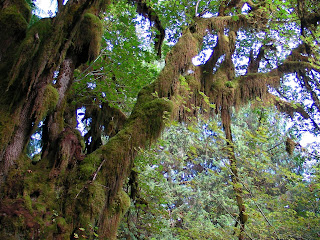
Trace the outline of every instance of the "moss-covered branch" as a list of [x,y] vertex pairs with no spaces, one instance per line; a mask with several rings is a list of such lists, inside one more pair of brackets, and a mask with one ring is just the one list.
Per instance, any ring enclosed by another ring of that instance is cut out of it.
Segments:
[[[166,119],[174,115],[173,106],[178,89],[180,76],[187,72],[192,63],[192,59],[197,53],[198,45],[198,41],[188,29],[187,29],[179,41],[168,55],[167,60],[167,64],[160,74],[158,79],[153,83],[141,90],[138,96],[137,102],[130,116],[127,120],[123,128],[103,146],[92,153],[81,162],[77,171],[69,178],[76,179],[80,179],[78,184],[69,189],[69,194],[76,196],[75,203],[70,202],[67,206],[66,212],[77,214],[77,220],[74,227],[79,227],[87,221],[97,225],[99,229],[99,236],[111,239],[115,239],[117,226],[119,222],[120,216],[124,211],[124,201],[119,199],[119,195],[124,196],[121,189],[124,182],[129,175],[133,160],[139,148],[143,148],[147,146],[159,136],[164,126]],[[85,186],[94,174],[96,179],[87,186]],[[86,212],[87,214],[79,217],[78,212]],[[97,167],[101,170],[97,173],[96,171]],[[118,207],[112,207],[115,203]]]
[[149,6],[145,0],[130,0],[133,2],[137,5],[137,13],[138,13],[150,20],[150,22],[153,22],[156,29],[157,29],[157,34],[156,32],[154,47],[157,54],[157,56],[161,58],[161,49],[165,36],[165,30],[161,23],[160,19],[158,15],[153,8]]

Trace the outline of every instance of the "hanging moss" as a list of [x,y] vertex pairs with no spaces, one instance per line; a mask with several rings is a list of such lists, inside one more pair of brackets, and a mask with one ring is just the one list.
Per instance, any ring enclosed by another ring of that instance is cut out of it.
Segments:
[[56,88],[55,88],[51,85],[47,85],[43,93],[43,101],[41,102],[41,106],[37,106],[40,108],[36,109],[36,118],[35,125],[38,125],[39,122],[44,119],[45,116],[50,112],[54,110],[58,102],[59,98],[59,94]]
[[285,145],[286,143],[286,151],[290,156],[292,155],[295,148],[296,144],[292,139],[288,137],[286,140]]
[[140,119],[139,121],[143,122],[146,128],[146,133],[152,140],[158,137],[163,127],[163,118],[165,112],[171,113],[173,108],[172,102],[170,100],[156,96],[157,94],[153,93],[154,91],[154,86],[158,83],[153,83],[146,87],[141,90],[138,96],[137,102],[130,117],[127,122],[126,128],[128,132],[132,131],[131,126],[131,122],[136,121],[134,120]]
[[84,158],[83,149],[84,151],[84,146],[82,142],[81,136],[78,130],[67,126],[59,136],[57,140],[57,145],[59,146],[55,155],[52,168],[50,174],[49,173],[50,178],[57,178],[60,174],[64,178],[63,176],[70,171],[70,169],[74,168],[78,162],[81,162]]
[[103,26],[101,21],[98,17],[91,13],[85,13],[79,29],[74,42],[76,50],[82,54],[83,61],[85,62],[89,60],[90,61],[94,60],[98,55],[100,50],[103,31]]
[[161,98],[157,98],[147,103],[141,109],[144,113],[145,118],[148,128],[147,133],[153,140],[157,138],[160,134],[162,129],[163,129],[163,114],[164,112],[168,112],[168,113],[172,111],[172,104],[169,100]]
[[89,185],[80,193],[78,199],[72,204],[76,204],[75,209],[71,210],[76,212],[70,212],[71,216],[82,213],[78,218],[78,224],[77,222],[78,227],[86,228],[90,224],[95,227],[98,221],[100,215],[101,216],[105,206],[106,196],[106,190],[104,186],[98,181]]
[[[30,63],[27,59],[32,59],[37,54],[39,50],[41,41],[48,38],[52,31],[52,24],[51,19],[47,18],[48,19],[42,19],[36,23],[28,30],[25,38],[22,42],[16,54],[16,60],[13,65],[10,72],[9,76],[9,80],[7,88],[14,84],[17,79],[22,80],[19,84],[22,82],[22,86],[23,88],[28,85],[26,82],[29,76],[25,74]],[[34,80],[29,83],[31,87]],[[24,75],[20,74],[24,73]],[[18,87],[21,88],[21,86]],[[19,86],[14,86],[17,87]]]
[[17,121],[17,117],[12,118],[12,117],[5,109],[7,108],[1,107],[0,110],[0,142],[1,146],[6,146],[6,144],[9,140],[14,130],[15,122]]
[[[62,11],[52,22],[48,19],[39,21],[29,29],[22,44],[17,45],[18,51],[16,61],[10,63],[10,70],[14,64],[14,68],[11,72],[11,83],[6,76],[1,78],[1,87],[5,85],[4,92],[10,84],[11,86],[7,93],[15,93],[19,98],[13,105],[17,102],[22,103],[29,102],[31,107],[27,108],[28,116],[21,116],[19,108],[14,110],[18,118],[24,117],[28,119],[26,123],[30,127],[32,121],[34,125],[56,107],[59,97],[58,91],[51,85],[47,85],[53,72],[59,66],[65,55],[70,53],[76,60],[78,53],[83,54],[81,61],[95,58],[99,52],[102,30],[102,25],[97,17],[88,13],[83,17],[79,33],[80,41],[78,46],[74,41],[74,48],[70,48],[71,41],[76,39],[75,32],[79,25],[76,21],[68,22],[63,22],[66,12]],[[77,182],[86,181],[94,173],[101,162],[101,156],[99,156],[99,162],[91,173],[83,164],[82,178],[75,174],[68,178],[67,173],[71,172],[68,166],[62,174],[56,178],[49,178],[50,169],[49,159],[42,159],[36,165],[32,165],[30,159],[23,159],[23,170],[18,163],[16,168],[7,175],[7,184],[4,190],[7,202],[1,201],[1,208],[5,205],[6,207],[15,206],[21,211],[15,216],[9,216],[6,220],[14,226],[10,229],[10,225],[0,226],[0,237],[3,232],[11,231],[12,235],[17,234],[18,238],[25,239],[69,239],[73,230],[67,228],[67,224],[72,227],[73,220],[77,219],[72,212],[68,212],[72,217],[64,217],[63,213],[65,200],[71,196],[64,196],[78,191],[79,185],[69,192],[68,190],[70,182]],[[98,178],[96,183],[83,200],[83,203],[89,199],[91,213],[97,215],[88,218],[96,220],[104,209],[106,194],[106,188],[102,186],[106,181],[104,176]],[[9,108],[1,106],[0,135],[0,142],[4,140],[3,133],[12,136],[5,131],[20,127],[8,112]],[[24,14],[14,16],[9,12],[10,8],[0,10],[0,20],[12,20],[16,21],[15,26],[19,26],[18,30],[25,34],[26,24],[22,22]],[[87,4],[80,3],[74,3],[83,7],[74,19],[81,18]],[[15,205],[11,198],[18,198],[19,205]],[[88,5],[96,5],[98,1],[91,1]],[[3,239],[7,239],[10,234],[3,234]],[[1,219],[5,210],[0,209]],[[35,232],[39,235],[27,235]],[[67,27],[70,32],[63,32]],[[58,24],[52,27],[51,23]],[[73,199],[67,202],[72,204]],[[22,3],[26,0],[18,0]],[[55,141],[51,146],[55,147]],[[21,24],[16,23],[21,20]],[[85,213],[90,214],[90,210]],[[9,125],[10,121],[14,124]],[[16,2],[12,0],[7,2]],[[1,37],[3,36],[0,30]]]
[[201,83],[200,83],[199,79],[198,79],[193,75],[188,75],[184,78],[186,78],[186,83],[187,81],[188,85],[192,91],[198,92],[199,91],[201,87]]
[[238,79],[239,83],[239,87],[236,92],[235,103],[236,106],[248,103],[248,101],[257,99],[258,98],[264,100],[268,91],[268,87],[267,81],[268,76],[264,74],[258,73],[252,73],[246,75],[239,78]]
[[130,199],[128,195],[121,189],[118,193],[113,203],[109,206],[108,213],[108,218],[111,219],[111,223],[108,227],[107,225],[108,230],[107,231],[114,234],[110,234],[110,240],[112,240],[116,239],[116,237],[117,229],[122,218],[125,213],[126,213],[130,206]]
[[239,14],[235,17],[236,16],[217,16],[219,17],[210,18],[207,20],[211,30],[220,31],[227,27],[230,28],[235,29],[239,29],[240,27],[244,27],[248,26],[249,22],[249,20],[247,16],[243,14]]
[[[127,175],[132,159],[135,155],[136,149],[145,145],[147,141],[156,138],[160,133],[163,127],[163,114],[172,110],[171,102],[165,99],[156,97],[151,95],[153,87],[146,87],[139,95],[137,104],[131,116],[122,130],[114,137],[110,139],[108,143],[89,155],[82,161],[76,174],[83,179],[87,179],[87,183],[77,187],[69,192],[78,196],[76,206],[76,212],[87,213],[79,218],[79,227],[89,223],[96,224],[94,221],[98,221],[99,230],[103,236],[110,236],[110,240],[115,238],[111,237],[116,233],[116,228],[122,216],[130,204],[128,197],[121,189],[123,182]],[[75,210],[69,209],[70,213]]]
[[31,18],[31,10],[25,0],[15,0],[10,3],[10,5],[0,11],[0,27],[1,25],[0,31],[1,39],[8,39],[12,37],[15,37],[20,36],[24,33],[28,26],[28,24]]
[[192,63],[192,58],[198,54],[199,44],[198,39],[194,37],[190,30],[191,29],[186,29],[182,36],[172,50],[167,54],[166,59],[166,64],[165,68],[161,72],[157,82],[159,85],[156,90],[159,94],[160,97],[171,97],[175,91],[179,80],[179,76],[182,75],[192,68],[193,64]]
[[118,214],[120,214],[121,217],[125,214],[130,206],[130,199],[128,195],[125,191],[121,190],[120,190],[114,202],[110,207],[111,211],[111,213]]

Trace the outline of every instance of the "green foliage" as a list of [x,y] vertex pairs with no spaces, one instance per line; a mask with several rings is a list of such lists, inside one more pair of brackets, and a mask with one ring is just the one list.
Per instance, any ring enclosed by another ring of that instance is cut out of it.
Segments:
[[35,14],[35,11],[37,11],[37,8],[35,4],[35,0],[26,0],[27,4],[28,4],[32,11],[32,13],[31,18],[29,23],[29,27],[36,23],[36,22],[40,20],[40,17]]
[[[201,122],[193,126],[178,125],[167,129],[160,140],[150,150],[144,151],[136,158],[134,171],[138,172],[138,181],[139,191],[123,221],[119,233],[120,239],[236,239],[233,234],[238,212],[230,177],[231,173],[223,133],[214,118],[207,122]],[[285,123],[285,118],[277,113],[274,109],[259,108],[254,110],[248,109],[242,111],[234,116],[233,131],[236,135],[235,146],[239,172],[239,185],[243,190],[248,218],[245,232],[251,239],[290,238],[317,239],[320,230],[317,223],[320,219],[318,192],[317,188],[319,184],[318,171],[306,170],[305,165],[310,164],[317,168],[318,163],[310,162],[310,153],[296,149],[291,157],[285,150],[285,144],[288,132]],[[129,193],[133,190],[129,180]]]
[[131,111],[137,95],[139,91],[143,87],[155,79],[159,70],[158,63],[155,62],[156,56],[150,52],[150,45],[146,45],[144,38],[139,36],[139,21],[134,7],[124,1],[120,1],[115,5],[109,8],[109,13],[105,16],[104,25],[104,32],[102,44],[102,50],[99,56],[90,66],[82,71],[77,71],[75,75],[76,79],[75,84],[73,84],[75,95],[74,101],[85,103],[88,102],[96,102],[97,104],[101,101],[108,102],[110,106],[118,108],[127,113]]

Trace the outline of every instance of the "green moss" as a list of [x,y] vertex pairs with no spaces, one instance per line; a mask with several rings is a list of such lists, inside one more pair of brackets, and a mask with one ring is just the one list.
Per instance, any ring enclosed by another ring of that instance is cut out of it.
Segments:
[[113,202],[109,207],[108,210],[108,214],[107,218],[109,219],[110,224],[107,226],[103,226],[105,231],[108,232],[108,236],[110,240],[117,239],[116,235],[117,231],[117,228],[123,216],[126,212],[130,206],[130,199],[128,195],[121,189],[118,193]]
[[[159,98],[157,93],[154,93],[154,83],[141,90],[138,97],[137,102],[130,117],[127,122],[126,126],[127,127],[127,133],[135,131],[130,124],[137,121],[137,120],[143,122],[143,128],[144,126],[149,139],[153,140],[158,137],[160,133],[164,124],[163,122],[166,114],[168,115],[171,114],[173,107],[172,101],[165,98]],[[141,138],[141,136],[135,136],[137,137]]]
[[44,203],[35,203],[33,206],[34,209],[38,212],[42,214],[44,214],[46,211],[46,207]]
[[54,239],[53,236],[53,234],[58,232],[57,226],[55,222],[51,222],[53,221],[51,220],[47,222],[46,222],[42,228],[41,227],[41,232],[39,240],[40,239],[47,239],[49,240]]
[[25,0],[15,0],[7,7],[0,11],[0,34],[2,39],[13,37],[22,33],[24,33],[28,26],[28,22],[30,21],[31,16],[31,12],[30,8],[26,2]]
[[29,194],[24,194],[23,198],[25,203],[26,208],[31,212],[32,212],[32,201]]
[[94,216],[99,216],[103,210],[105,205],[106,197],[106,190],[104,186],[100,184],[94,183],[93,184],[90,188],[90,193],[92,197],[91,199],[92,199],[90,206],[91,208],[91,217]]
[[5,36],[13,36],[13,34],[18,34],[25,31],[27,28],[28,24],[25,18],[18,12],[16,7],[15,6],[11,6],[6,8],[0,12],[0,24],[5,27],[0,29],[2,30],[0,35]]
[[[74,208],[67,207],[67,215],[66,222],[68,223],[73,222],[76,217],[77,221],[77,226],[79,227],[86,228],[88,225],[95,226],[99,220],[99,216],[101,216],[105,208],[106,200],[106,189],[103,184],[101,176],[93,182],[82,188],[82,193],[78,189],[77,193],[80,193],[75,201],[71,201],[70,203],[74,204]],[[82,232],[77,232],[80,233]]]
[[28,31],[27,36],[27,38],[34,38],[36,33],[37,34],[38,34],[39,39],[42,40],[46,39],[52,32],[52,20],[49,18],[44,18],[42,19],[41,19],[33,25],[32,26]]
[[156,139],[159,135],[163,127],[164,115],[165,112],[171,113],[173,108],[173,106],[172,102],[166,99],[162,98],[155,98],[155,99],[151,101],[144,104],[141,109],[145,117],[144,116],[146,122],[148,127],[147,131],[150,135],[152,139]]
[[66,218],[61,217],[57,217],[55,220],[57,227],[58,232],[63,234],[66,236],[61,236],[63,240],[64,239],[70,239],[69,237],[69,233],[71,229],[70,228],[65,219]]
[[26,0],[12,0],[12,4],[14,4],[17,8],[20,14],[24,17],[27,22],[29,22],[31,18],[31,9],[29,5]]
[[[27,32],[26,36],[22,42],[16,54],[16,59],[10,72],[9,76],[8,87],[14,84],[14,83],[19,77],[21,73],[23,73],[25,66],[29,64],[28,59],[33,59],[38,52],[41,45],[40,44],[44,39],[48,39],[50,34],[52,30],[51,19],[42,19],[32,26]],[[22,78],[21,81],[27,80]],[[40,66],[41,59],[39,63]]]
[[199,90],[200,90],[201,86],[201,85],[200,81],[195,78],[195,77],[191,75],[188,75],[185,77],[187,82],[190,87],[190,89],[194,91]]
[[84,179],[89,179],[92,175],[97,169],[101,163],[101,158],[100,154],[94,153],[92,153],[89,155],[84,159],[79,167],[79,176]]
[[54,110],[58,102],[59,98],[59,94],[56,88],[55,88],[51,85],[47,85],[47,86],[44,91],[44,98],[42,102],[41,108],[37,110],[37,123],[43,119],[48,113]]
[[110,207],[111,211],[109,211],[113,214],[120,214],[120,218],[121,217],[126,213],[130,206],[130,198],[126,192],[121,189],[117,195],[113,203]]
[[238,81],[234,80],[235,81],[229,81],[225,82],[225,86],[229,88],[234,88],[235,90],[238,86]]
[[[48,179],[50,169],[44,164],[47,161],[41,161],[36,165],[25,166],[25,169],[20,168],[10,172],[7,179],[14,184],[16,180],[21,185],[19,188],[23,194],[23,204],[22,206],[24,210],[23,214],[29,218],[13,219],[9,220],[11,224],[15,224],[22,223],[21,227],[25,229],[26,222],[32,215],[32,223],[29,228],[33,226],[40,226],[40,239],[52,239],[55,234],[59,235],[60,239],[67,239],[70,234],[71,230],[60,212],[61,207],[58,198],[57,193],[60,189],[55,182]],[[10,191],[17,192],[16,189]],[[23,158],[25,162],[28,159]],[[15,229],[20,229],[20,227],[16,227]]]
[[91,61],[95,59],[98,55],[100,51],[101,46],[101,42],[103,31],[103,26],[101,21],[98,17],[93,14],[87,12],[84,16],[80,26],[79,31],[74,42],[76,49],[81,52],[85,51],[87,55],[87,60]]
[[10,114],[9,115],[8,110],[1,107],[0,112],[0,142],[1,146],[6,146],[6,143],[9,141],[14,130],[15,124],[15,120],[17,119],[12,118]]

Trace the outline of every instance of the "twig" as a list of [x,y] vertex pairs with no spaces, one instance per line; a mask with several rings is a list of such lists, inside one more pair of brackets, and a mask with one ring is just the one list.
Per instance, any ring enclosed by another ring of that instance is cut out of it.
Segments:
[[286,141],[283,141],[279,143],[272,147],[265,151],[268,152],[277,147],[285,142]]
[[199,4],[201,1],[202,0],[198,0],[196,4],[195,12],[195,16],[196,18],[198,14],[198,10]]
[[[210,195],[214,198],[215,198],[215,199],[220,206],[222,206],[222,207],[227,213],[229,215],[239,224],[241,224],[239,218],[234,217],[225,207],[225,206],[221,204],[217,198],[218,197],[213,196],[215,195]],[[253,240],[253,238],[251,238],[251,237],[245,229],[243,229],[243,232],[247,235],[249,239]]]
[[273,226],[265,215],[260,207],[254,199],[254,196],[251,191],[239,177],[235,176],[231,169],[228,167],[229,172],[237,178],[237,179],[244,187],[250,194],[252,198],[251,199],[254,203],[266,221],[269,225],[271,227],[274,229],[274,234],[275,234],[277,238],[279,238],[274,227]]
[[[76,200],[80,194],[83,190],[84,189],[88,187],[88,185],[92,184],[95,180],[99,171],[100,171],[102,167],[106,160],[105,158],[101,163],[97,169],[92,175],[91,180],[88,180],[86,183],[80,190],[75,197]],[[104,187],[107,188],[109,188],[105,186],[100,184],[99,185]]]

